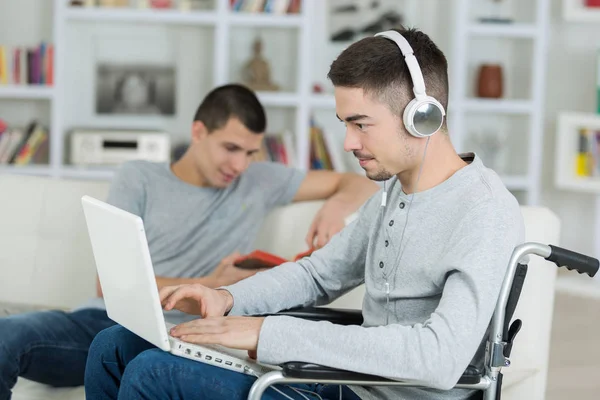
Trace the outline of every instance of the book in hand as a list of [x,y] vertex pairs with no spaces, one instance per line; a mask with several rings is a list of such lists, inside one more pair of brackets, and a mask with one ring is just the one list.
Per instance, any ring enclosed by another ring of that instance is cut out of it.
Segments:
[[[234,266],[244,269],[262,269],[274,267],[290,261],[274,254],[259,250],[256,250],[235,260]],[[296,261],[311,254],[316,249],[312,248],[304,252],[297,254],[292,261]]]

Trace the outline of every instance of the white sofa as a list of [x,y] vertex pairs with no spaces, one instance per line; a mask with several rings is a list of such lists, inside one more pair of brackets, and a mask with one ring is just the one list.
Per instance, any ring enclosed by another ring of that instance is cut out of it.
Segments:
[[[85,194],[104,199],[109,185],[105,182],[73,181],[0,174],[0,302],[13,302],[44,307],[70,308],[83,302],[95,293],[95,269],[79,198]],[[517,338],[513,353],[513,366],[506,370],[503,400],[515,400],[519,399],[542,400],[545,392],[549,343],[554,294],[555,269],[552,264],[538,258],[531,260],[528,278],[515,316],[524,320],[524,327]],[[290,257],[305,249],[304,237],[313,216],[320,206],[319,202],[295,204],[275,210],[265,222],[256,244],[257,248],[273,252],[285,257]],[[522,207],[527,229],[527,240],[557,244],[559,236],[559,220],[548,209]],[[63,400],[80,399],[84,397],[82,388],[57,389],[20,379],[14,391],[13,400]],[[344,308],[361,308],[362,288],[357,289],[329,305]]]

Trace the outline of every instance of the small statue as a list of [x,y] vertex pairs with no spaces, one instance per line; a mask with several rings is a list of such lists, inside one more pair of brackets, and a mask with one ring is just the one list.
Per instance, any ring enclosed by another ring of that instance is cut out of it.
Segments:
[[243,78],[246,85],[250,88],[256,91],[274,91],[279,90],[279,86],[276,84],[271,82],[269,65],[262,55],[262,41],[258,38],[254,41],[253,50],[254,55],[243,68]]

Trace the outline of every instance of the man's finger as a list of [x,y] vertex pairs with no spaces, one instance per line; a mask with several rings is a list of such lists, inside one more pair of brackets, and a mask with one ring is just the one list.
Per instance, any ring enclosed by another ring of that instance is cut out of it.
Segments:
[[162,305],[164,305],[165,301],[171,294],[177,290],[181,286],[165,286],[159,290],[159,296],[161,304]]
[[317,246],[320,248],[324,246],[328,241],[329,239],[329,235],[327,230],[322,230],[324,231],[319,232],[319,235],[317,239]]
[[166,303],[164,309],[169,310],[177,304],[180,300],[188,298],[194,298],[195,290],[192,286],[184,286],[173,292],[165,301]]
[[314,245],[315,237],[317,233],[316,230],[316,228],[313,223],[309,229],[309,230],[305,238],[305,241],[308,246],[311,247]]

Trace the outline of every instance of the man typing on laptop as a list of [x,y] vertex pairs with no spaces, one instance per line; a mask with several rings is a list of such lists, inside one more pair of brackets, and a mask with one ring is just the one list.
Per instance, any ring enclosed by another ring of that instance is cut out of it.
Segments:
[[[305,172],[273,163],[250,163],[253,156],[260,149],[266,126],[264,109],[254,94],[247,88],[237,85],[226,85],[211,91],[200,104],[191,127],[191,145],[181,159],[171,165],[137,161],[124,164],[112,182],[107,202],[141,217],[144,222],[158,287],[188,283],[200,283],[208,287],[227,285],[254,274],[256,270],[243,270],[232,266],[239,253],[249,252],[264,218],[273,208],[297,201],[328,199],[306,236],[308,242],[319,247],[344,226],[344,219],[356,210],[378,187],[362,176],[324,171]],[[90,343],[98,332],[114,324],[107,316],[99,289],[98,297],[73,312],[52,311],[23,314],[0,319],[0,400],[10,399],[11,391],[19,376],[55,386],[77,386],[83,384],[84,370]],[[179,315],[170,315],[175,323]]]

